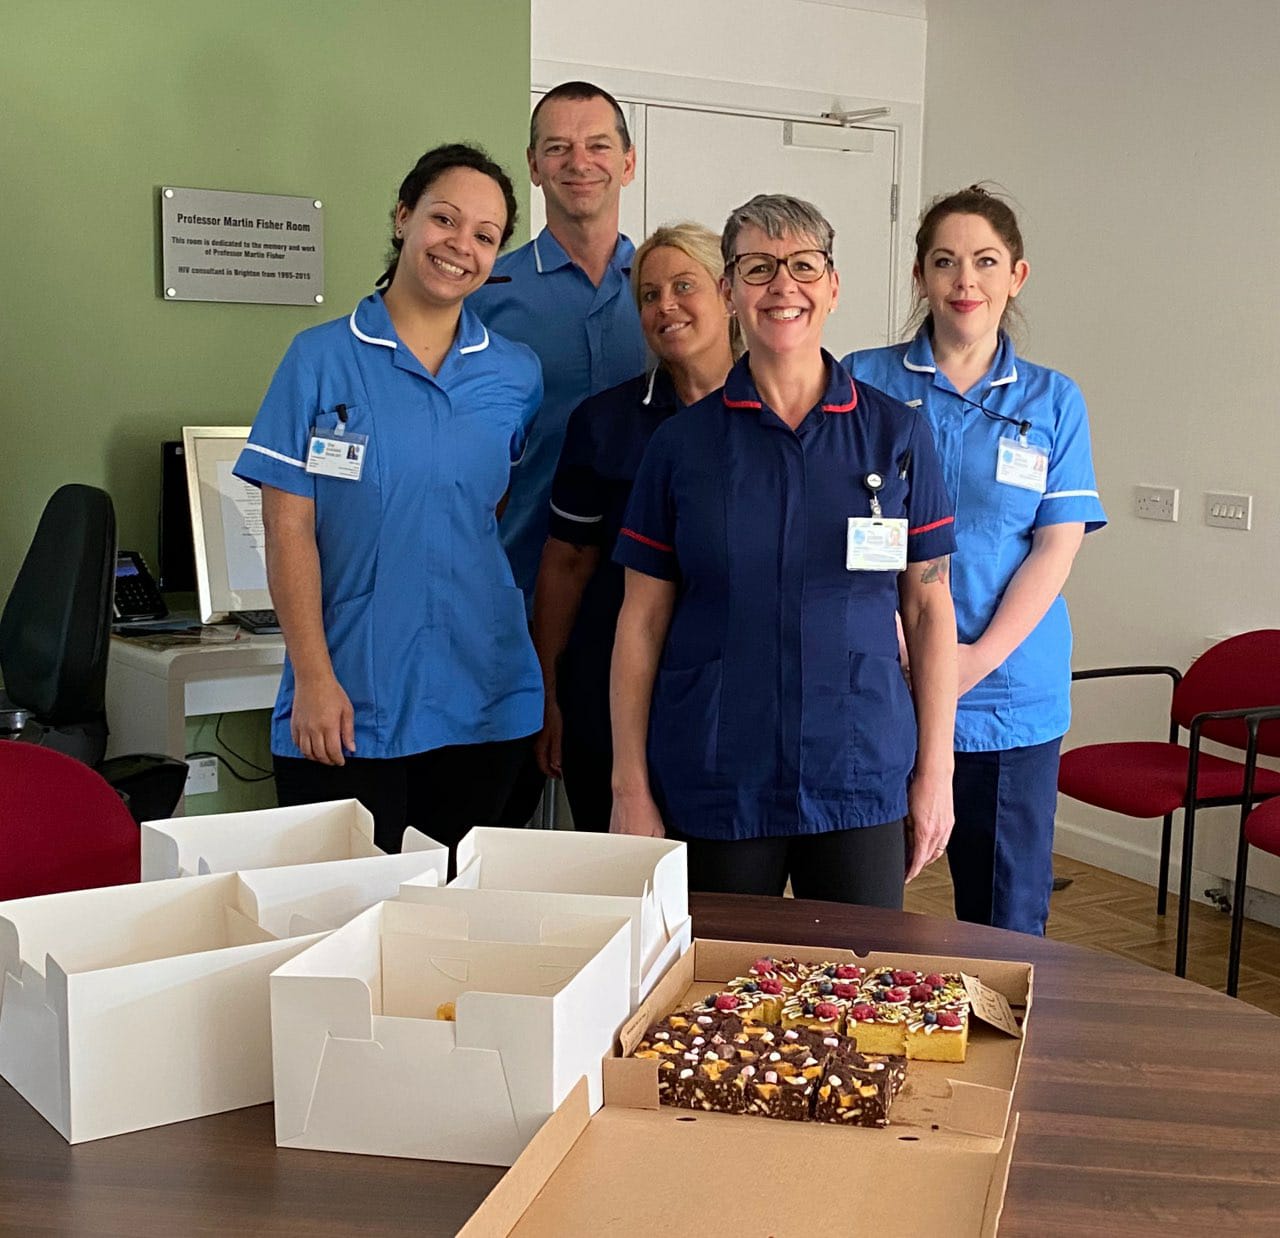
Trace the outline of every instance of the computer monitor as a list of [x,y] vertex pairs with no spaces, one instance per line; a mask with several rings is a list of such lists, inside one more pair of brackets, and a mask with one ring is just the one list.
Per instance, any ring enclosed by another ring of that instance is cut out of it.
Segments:
[[194,593],[196,589],[195,559],[183,444],[181,439],[161,442],[160,502],[159,506],[157,571],[158,585],[163,593]]
[[183,442],[195,553],[197,594],[202,622],[219,621],[232,611],[269,610],[272,606],[267,584],[260,489],[234,476],[232,470],[249,434],[249,427],[183,427]]

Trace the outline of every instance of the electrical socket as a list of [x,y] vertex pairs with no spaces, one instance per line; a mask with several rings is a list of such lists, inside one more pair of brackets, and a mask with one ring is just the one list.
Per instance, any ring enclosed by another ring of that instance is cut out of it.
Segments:
[[195,758],[190,761],[184,794],[188,796],[192,795],[214,793],[218,788],[218,763],[216,758]]
[[1138,517],[1144,519],[1171,522],[1176,522],[1178,518],[1179,492],[1177,488],[1171,487],[1147,485],[1138,485],[1134,487],[1135,512]]
[[1205,497],[1205,524],[1211,526],[1246,531],[1251,530],[1252,496],[1212,492],[1206,492]]

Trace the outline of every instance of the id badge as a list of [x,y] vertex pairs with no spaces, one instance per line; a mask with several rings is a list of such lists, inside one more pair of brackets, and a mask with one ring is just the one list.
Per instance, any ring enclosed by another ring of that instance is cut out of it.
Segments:
[[308,446],[305,469],[307,473],[356,481],[360,480],[368,437],[362,434],[325,432],[313,430]]
[[908,521],[903,518],[849,517],[848,521],[846,559],[846,569],[852,571],[904,571],[907,565],[907,545]]
[[1033,444],[1026,444],[1011,438],[1003,438],[998,442],[996,476],[997,482],[1042,494],[1046,491],[1047,471],[1049,458],[1047,449]]

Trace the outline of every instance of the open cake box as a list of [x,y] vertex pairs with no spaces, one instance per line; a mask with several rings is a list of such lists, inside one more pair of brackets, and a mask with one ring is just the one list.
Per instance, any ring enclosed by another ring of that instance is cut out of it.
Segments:
[[995,1235],[1018,1123],[1010,1107],[1033,997],[1030,963],[878,952],[861,955],[842,949],[695,939],[620,1032],[620,1053],[629,1053],[650,1024],[743,974],[759,956],[961,973],[977,981],[965,1063],[910,1061],[887,1128],[861,1128],[694,1111],[658,1105],[656,1062],[619,1055],[604,1062],[605,1107],[591,1117],[582,1085],[564,1102],[465,1226],[459,1238],[558,1238],[566,1234],[648,1235],[686,1230],[692,1221],[710,1232],[734,1232],[748,1238],[810,1238],[817,1232],[878,1235]]
[[[168,819],[143,823],[141,830],[141,881],[148,881],[208,874],[381,857],[387,854],[375,844],[373,815],[354,798],[312,804]],[[417,873],[432,868],[441,884],[447,877],[448,848],[410,826],[404,833],[401,853],[429,853],[429,863],[414,866]]]

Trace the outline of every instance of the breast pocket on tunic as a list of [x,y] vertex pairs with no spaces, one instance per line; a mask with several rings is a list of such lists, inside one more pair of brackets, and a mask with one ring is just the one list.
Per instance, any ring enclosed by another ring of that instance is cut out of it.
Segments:
[[718,738],[722,676],[721,661],[714,660],[695,667],[659,670],[656,677],[650,715],[648,751],[653,772],[664,787],[702,785],[714,779],[718,771]]

